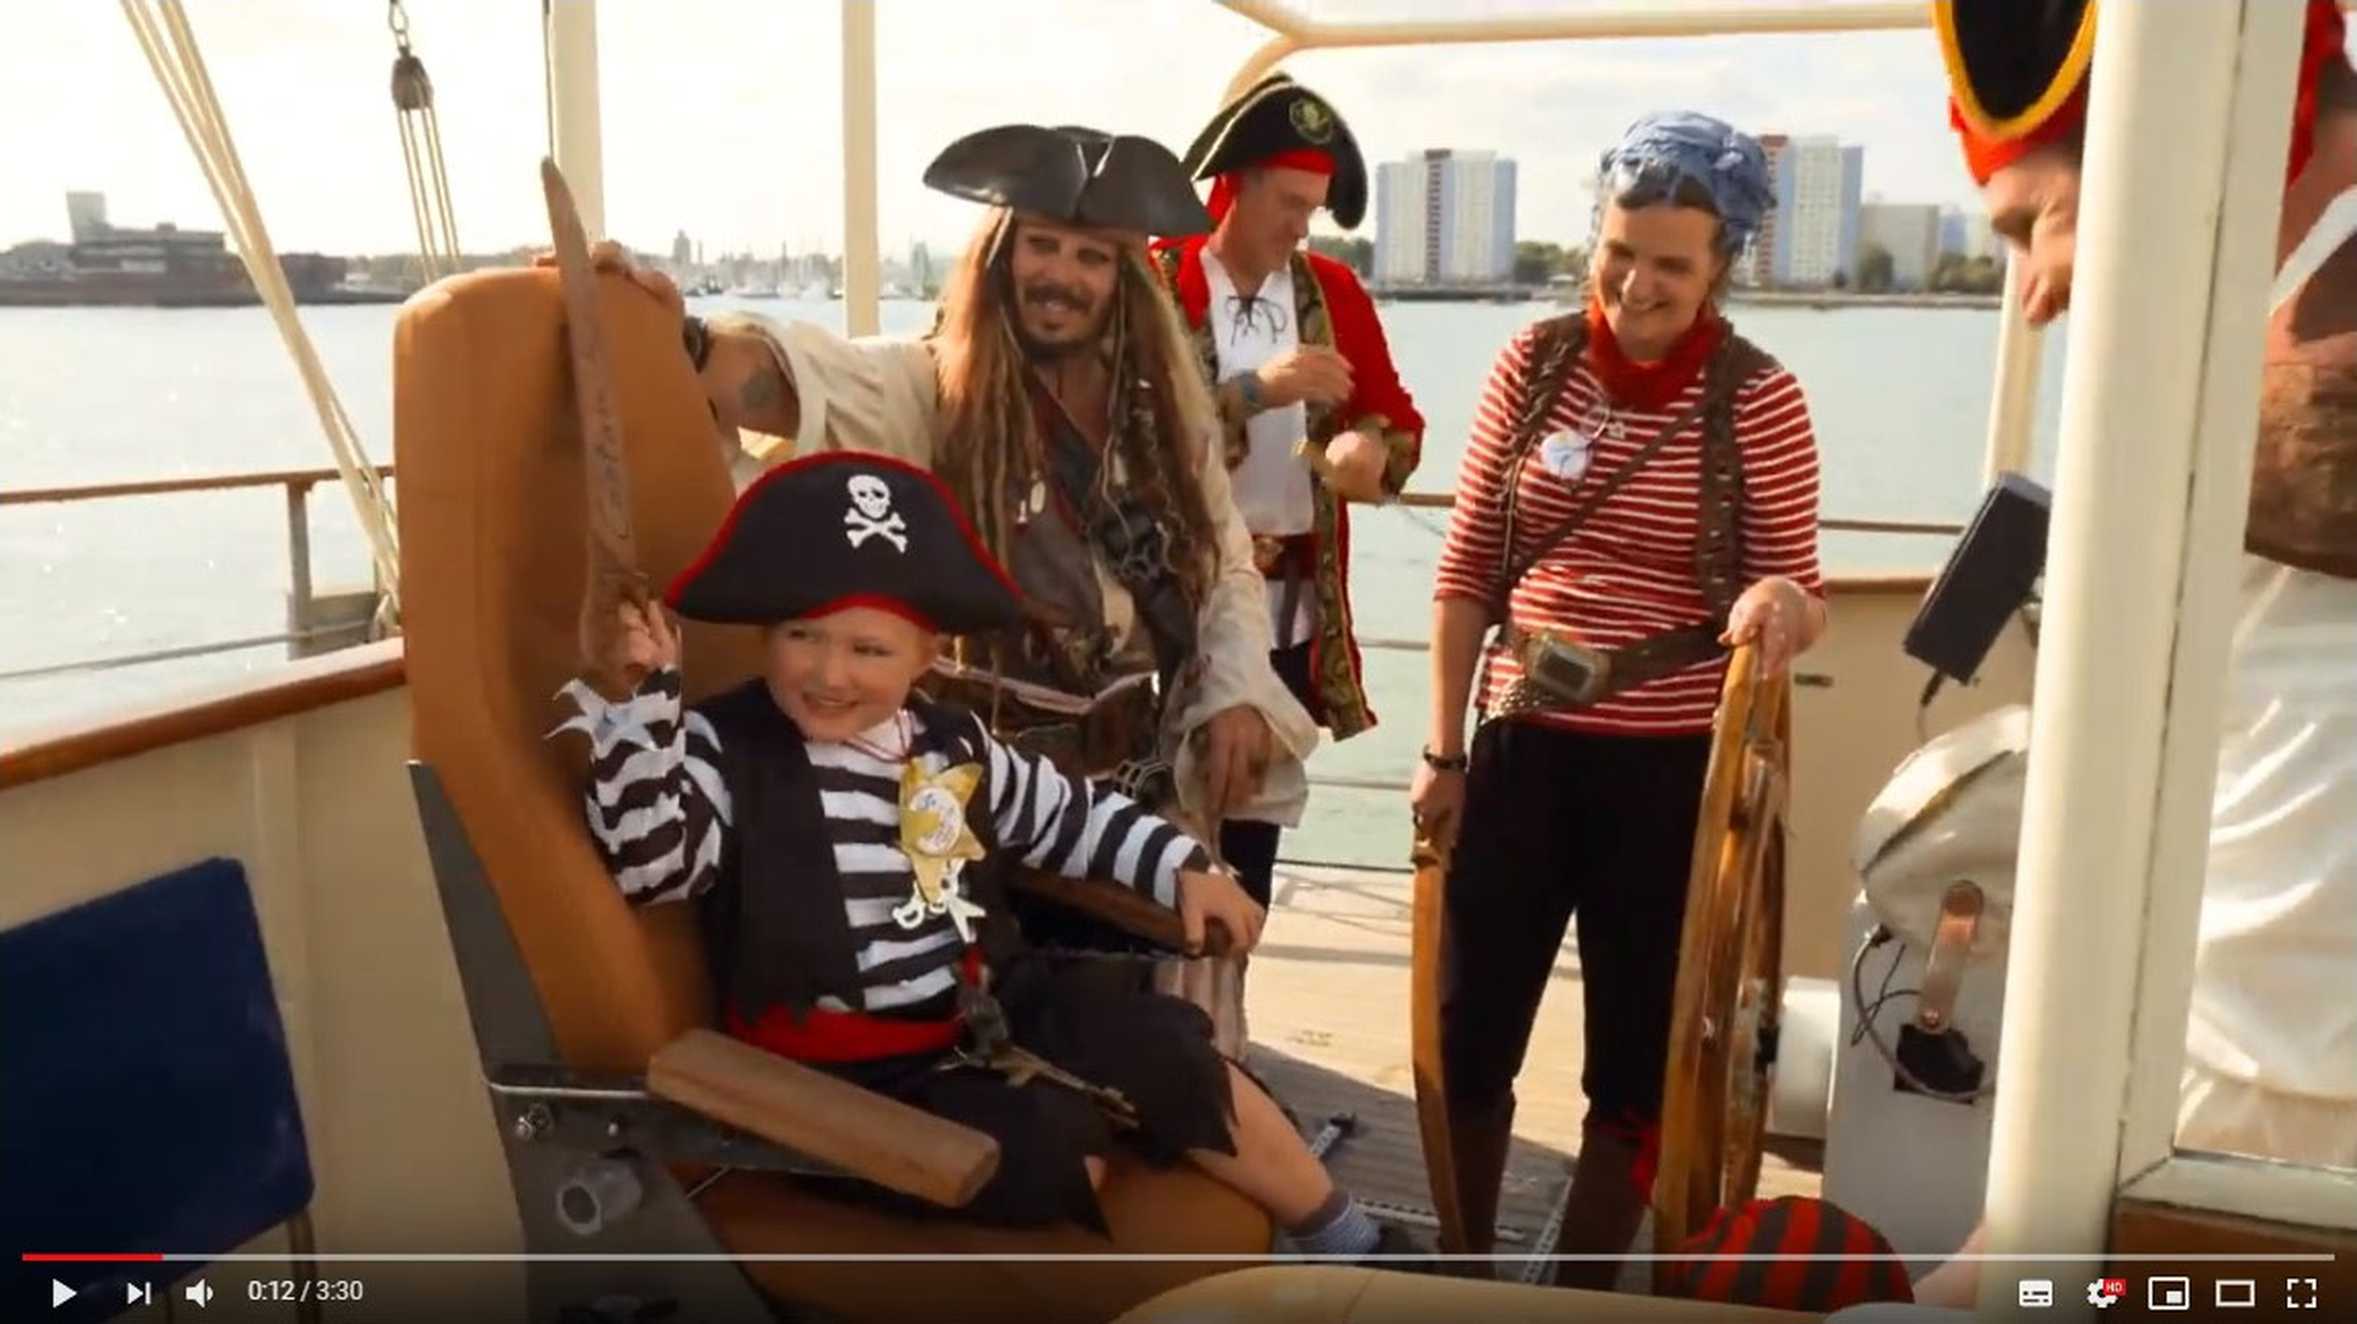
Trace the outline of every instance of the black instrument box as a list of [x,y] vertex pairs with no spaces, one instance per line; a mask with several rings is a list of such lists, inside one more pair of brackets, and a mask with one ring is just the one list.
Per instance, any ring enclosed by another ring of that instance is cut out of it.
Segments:
[[2029,600],[2044,569],[2051,501],[2049,490],[2018,474],[2006,473],[1988,493],[1923,602],[1904,639],[1903,651],[1955,681],[1970,682],[2009,618]]

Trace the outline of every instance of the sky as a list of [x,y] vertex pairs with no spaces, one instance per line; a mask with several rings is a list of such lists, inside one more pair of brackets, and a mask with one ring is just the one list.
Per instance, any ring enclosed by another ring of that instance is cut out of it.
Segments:
[[[1281,66],[1336,104],[1373,164],[1432,147],[1495,150],[1518,161],[1518,237],[1573,244],[1586,238],[1594,161],[1633,117],[1652,109],[1683,108],[1719,115],[1751,133],[1832,134],[1865,147],[1865,191],[1889,201],[1971,205],[1971,192],[1946,123],[1942,73],[1931,33],[1914,32],[1527,43],[1308,52]],[[841,132],[838,0],[601,0],[598,12],[607,232],[643,250],[666,252],[679,229],[721,252],[839,250]],[[878,0],[880,244],[892,256],[916,240],[952,252],[974,225],[972,205],[928,192],[917,181],[932,155],[963,132],[1006,121],[1073,122],[1154,136],[1182,151],[1266,32],[1209,0]],[[363,254],[416,248],[387,78],[395,49],[375,0],[184,0],[270,236],[280,250]],[[117,4],[99,0],[0,0],[10,37],[0,48],[0,241],[66,237],[65,191],[103,190],[115,224],[219,228],[218,210]],[[546,241],[535,163],[546,148],[538,0],[405,0],[413,43],[432,77],[462,246],[482,253]],[[1282,0],[1323,19],[1592,7],[1592,0]]]

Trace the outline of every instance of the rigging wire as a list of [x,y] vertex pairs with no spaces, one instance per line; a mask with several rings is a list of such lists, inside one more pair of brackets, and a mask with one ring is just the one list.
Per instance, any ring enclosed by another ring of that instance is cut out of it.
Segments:
[[258,296],[271,315],[312,402],[343,485],[369,545],[380,594],[376,631],[387,634],[398,626],[400,561],[391,501],[297,313],[293,297],[227,125],[223,110],[180,0],[121,0],[121,7],[199,163]]
[[425,67],[410,43],[409,20],[402,0],[389,0],[387,22],[397,49],[391,77],[391,88],[424,279],[431,283],[460,269],[460,249],[432,86]]

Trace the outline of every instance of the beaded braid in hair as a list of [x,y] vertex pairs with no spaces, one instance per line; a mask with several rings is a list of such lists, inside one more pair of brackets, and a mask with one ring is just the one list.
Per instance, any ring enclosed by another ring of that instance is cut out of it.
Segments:
[[[932,338],[944,429],[934,468],[967,505],[986,547],[1004,561],[1012,548],[1011,497],[1046,477],[1045,458],[1029,401],[1028,360],[1014,329],[1011,265],[1013,215],[993,207],[947,281]],[[1217,574],[1218,543],[1199,477],[1200,452],[1218,436],[1210,395],[1194,365],[1192,343],[1139,244],[1119,244],[1118,274],[1106,345],[1112,372],[1113,445],[1129,489],[1169,534],[1171,567],[1191,608],[1199,611]],[[1115,465],[1100,469],[1100,483],[1112,483]]]

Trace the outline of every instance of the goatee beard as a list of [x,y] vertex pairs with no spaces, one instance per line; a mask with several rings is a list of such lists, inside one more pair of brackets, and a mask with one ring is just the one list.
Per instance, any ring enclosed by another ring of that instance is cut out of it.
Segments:
[[1077,337],[1069,341],[1051,343],[1040,340],[1030,333],[1019,316],[1009,319],[1019,347],[1027,359],[1036,364],[1046,365],[1085,354],[1099,343],[1100,336],[1093,333]]

